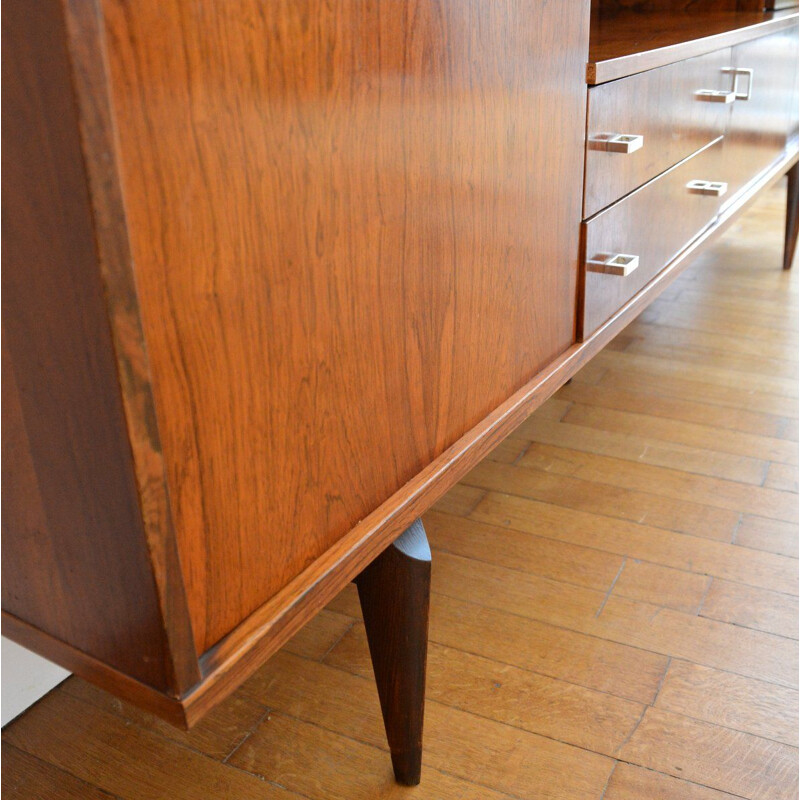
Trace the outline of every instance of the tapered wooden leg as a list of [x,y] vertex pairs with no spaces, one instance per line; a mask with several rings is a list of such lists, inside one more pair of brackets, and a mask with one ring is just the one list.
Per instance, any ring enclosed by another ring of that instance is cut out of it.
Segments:
[[417,520],[356,579],[377,686],[396,780],[402,784],[412,786],[420,782],[431,565],[431,553],[421,520]]
[[788,180],[785,237],[784,258],[783,269],[789,269],[792,265],[798,237],[798,164],[795,164],[787,173]]

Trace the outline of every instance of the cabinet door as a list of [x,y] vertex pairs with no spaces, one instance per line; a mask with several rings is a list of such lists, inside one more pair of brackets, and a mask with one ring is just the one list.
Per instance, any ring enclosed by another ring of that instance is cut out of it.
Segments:
[[748,183],[755,178],[783,152],[787,141],[797,128],[796,74],[797,70],[798,36],[797,29],[789,29],[733,47],[732,66],[740,70],[752,70],[751,79],[745,74],[739,74],[737,81],[740,94],[750,94],[748,99],[737,99],[733,106],[725,148],[729,187],[727,203]]
[[[108,41],[109,83],[119,140],[121,180],[175,528],[198,654],[206,651],[291,583],[296,597],[339,564],[353,528],[372,514],[370,527],[396,513],[387,502],[451,447],[574,342],[578,241],[584,154],[589,3],[466,0],[343,0],[233,0],[222,2],[101,0]],[[289,605],[286,593],[268,611]]]

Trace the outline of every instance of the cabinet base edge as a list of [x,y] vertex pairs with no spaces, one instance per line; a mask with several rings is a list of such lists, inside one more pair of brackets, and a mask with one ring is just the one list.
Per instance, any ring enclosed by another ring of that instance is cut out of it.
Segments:
[[183,729],[189,728],[183,703],[127,676],[110,666],[33,626],[8,612],[2,611],[2,634],[22,646],[63,667],[89,682],[150,712]]

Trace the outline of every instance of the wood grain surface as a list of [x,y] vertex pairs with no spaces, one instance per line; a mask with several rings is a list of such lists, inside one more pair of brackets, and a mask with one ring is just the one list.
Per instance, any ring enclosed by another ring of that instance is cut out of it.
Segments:
[[[730,105],[697,101],[694,94],[698,89],[727,90],[731,85],[731,78],[722,73],[722,69],[731,65],[731,51],[727,48],[589,89],[584,217],[589,217],[663,172],[725,133],[731,112]],[[633,134],[645,137],[643,147],[631,154],[615,153],[593,148],[592,139],[607,133]]]
[[211,5],[103,0],[105,38],[125,206],[174,517],[198,655],[209,649],[573,342],[579,196],[556,187],[581,184],[585,99],[580,80],[588,33],[588,8],[518,2],[350,2],[332,7],[316,0],[270,4],[249,0]]
[[147,349],[142,326],[129,243],[127,221],[119,181],[116,139],[105,66],[101,20],[95,2],[70,1],[63,3],[74,89],[79,113],[79,124],[94,219],[99,267],[105,287],[105,296],[117,369],[116,378],[120,386],[146,539],[157,589],[160,611],[173,665],[172,688],[175,695],[183,694],[200,679],[171,514],[160,436],[156,420]]
[[712,222],[720,206],[720,198],[689,193],[685,185],[692,180],[720,180],[725,171],[722,160],[723,142],[721,136],[715,142],[583,224],[584,232],[583,262],[620,253],[639,256],[639,267],[626,277],[592,272],[585,266],[580,331],[585,339],[653,278],[682,250]]
[[[765,442],[797,441],[796,400],[777,384],[769,391],[744,391],[751,365],[713,366],[718,357],[734,358],[751,341],[761,341],[763,357],[796,365],[796,346],[781,345],[780,332],[797,327],[797,270],[780,270],[785,188],[780,184],[684,272],[655,303],[520,428],[511,445],[493,455],[424,517],[433,552],[429,659],[423,780],[416,794],[438,800],[507,800],[536,797],[551,800],[730,800],[797,797],[797,641],[732,621],[708,620],[700,603],[682,604],[674,589],[721,578],[734,601],[753,590],[780,593],[782,606],[797,599],[797,525],[774,518],[774,504],[755,517],[744,504],[720,513],[720,496],[745,498],[755,487],[735,480],[702,485],[703,493],[677,507],[666,475],[682,474],[687,486],[705,478],[688,468],[654,472],[631,450],[609,463],[593,452],[577,463],[574,428],[607,432],[609,448],[620,441],[619,417],[588,414],[610,408],[652,423],[653,429],[626,427],[641,453],[652,447],[685,446],[683,425],[703,425],[703,438],[694,449],[728,457],[730,432],[743,429]],[[3,731],[3,788],[9,800],[27,800],[38,791],[49,800],[214,796],[370,800],[408,793],[394,784],[356,588],[350,585],[311,626],[188,733],[174,729],[73,677]],[[681,371],[666,351],[644,358],[638,346],[655,336],[674,336],[696,368]],[[760,305],[763,294],[775,295],[767,309]],[[724,604],[728,611],[747,608],[738,602]],[[640,569],[650,574],[644,595]],[[624,464],[626,485],[615,479]]]
[[4,54],[3,197],[3,422],[3,609],[61,640],[141,682],[165,691],[175,688],[142,521],[101,276],[95,250],[94,223],[83,161],[62,10],[56,2],[29,4],[12,0],[3,9]]

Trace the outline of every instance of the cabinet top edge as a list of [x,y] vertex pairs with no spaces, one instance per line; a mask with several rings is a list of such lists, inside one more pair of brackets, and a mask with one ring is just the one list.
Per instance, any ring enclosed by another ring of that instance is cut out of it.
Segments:
[[[602,19],[593,18],[589,60],[586,71],[586,80],[588,85],[597,85],[735,45],[798,25],[800,13],[797,8],[774,12],[718,12],[702,14],[684,15],[671,21],[665,19],[663,14],[626,16],[615,18],[613,28],[611,23],[605,23],[609,30],[604,36]],[[694,31],[705,30],[705,35],[688,38],[680,37],[691,36],[688,21]]]

